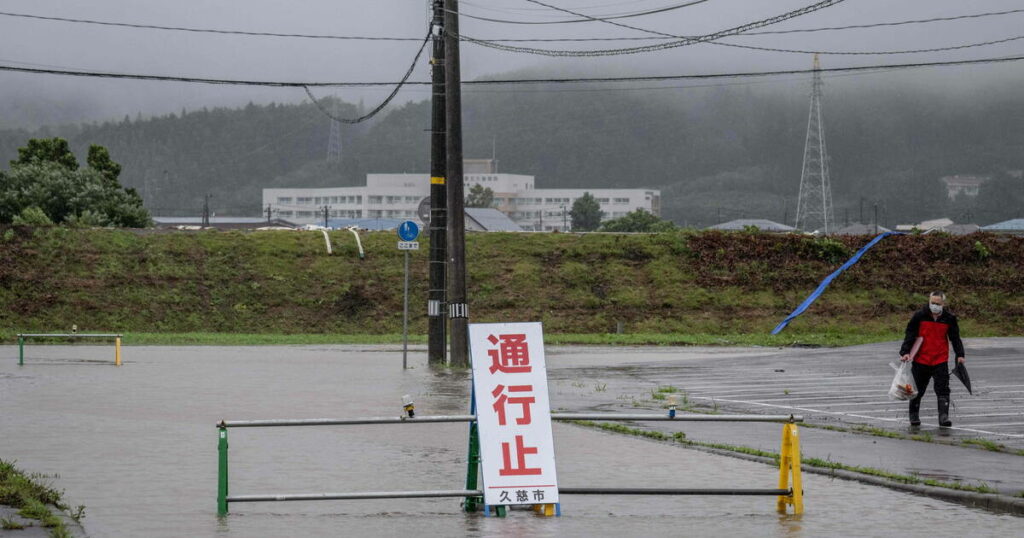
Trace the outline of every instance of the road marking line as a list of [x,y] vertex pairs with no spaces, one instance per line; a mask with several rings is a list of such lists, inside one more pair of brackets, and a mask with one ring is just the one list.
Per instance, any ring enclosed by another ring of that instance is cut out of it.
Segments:
[[[906,419],[900,419],[876,417],[865,415],[835,412],[803,407],[787,406],[755,402],[750,402],[739,400],[718,400],[722,402],[751,405],[783,409],[788,409],[813,413],[818,413],[836,416],[844,416],[889,422],[906,422]],[[1016,438],[1024,438],[1024,434],[1016,434],[996,432],[954,426],[947,429],[977,433]],[[711,399],[703,397],[693,397],[696,399]],[[938,426],[935,424],[927,424],[927,426]]]

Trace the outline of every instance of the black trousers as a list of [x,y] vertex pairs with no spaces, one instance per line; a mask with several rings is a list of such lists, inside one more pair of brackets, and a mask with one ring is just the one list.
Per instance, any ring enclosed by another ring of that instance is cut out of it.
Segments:
[[910,401],[910,408],[914,410],[918,409],[922,398],[925,392],[930,380],[934,379],[934,390],[939,401],[949,401],[950,392],[949,383],[949,375],[948,364],[945,362],[937,365],[931,366],[920,364],[916,362],[912,364],[912,372],[918,391],[918,395]]

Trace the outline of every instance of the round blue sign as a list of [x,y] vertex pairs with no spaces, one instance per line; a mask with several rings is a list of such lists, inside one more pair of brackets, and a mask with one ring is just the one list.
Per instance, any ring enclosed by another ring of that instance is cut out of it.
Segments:
[[403,221],[397,230],[399,238],[404,241],[415,241],[419,234],[419,226],[413,221]]

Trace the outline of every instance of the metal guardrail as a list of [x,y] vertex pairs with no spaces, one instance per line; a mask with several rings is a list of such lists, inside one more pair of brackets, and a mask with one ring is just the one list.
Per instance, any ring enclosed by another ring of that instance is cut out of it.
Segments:
[[[803,513],[799,444],[795,422],[803,422],[803,417],[794,415],[712,415],[678,414],[673,409],[667,414],[560,413],[551,413],[551,419],[561,421],[585,420],[590,421],[660,421],[695,422],[784,422],[780,464],[779,487],[774,489],[718,488],[559,488],[559,494],[578,495],[720,495],[777,496],[777,510],[784,513],[788,504],[794,506],[795,513]],[[268,494],[229,496],[227,430],[231,428],[268,427],[329,426],[400,424],[426,424],[472,422],[476,421],[476,415],[436,415],[434,416],[294,419],[221,421],[216,426],[218,430],[218,516],[225,516],[228,512],[228,503],[290,501],[460,497],[469,499],[483,497],[481,490],[441,490],[382,492]],[[498,514],[504,515],[504,507],[498,507]]]
[[[228,428],[253,427],[316,426],[339,425],[402,424],[468,422],[476,421],[476,415],[435,415],[433,416],[419,416],[411,418],[403,416],[393,417],[367,417],[347,419],[338,418],[292,419],[222,421],[218,426]],[[802,422],[804,417],[795,415],[726,415],[680,414],[671,415],[663,414],[625,414],[603,413],[596,414],[550,413],[551,419],[564,421],[579,420],[630,421],[724,422]]]
[[105,333],[17,333],[19,350],[19,366],[24,366],[24,346],[26,338],[44,338],[48,337],[57,338],[115,338],[115,365],[120,367],[122,363],[121,354],[121,344],[122,334]]

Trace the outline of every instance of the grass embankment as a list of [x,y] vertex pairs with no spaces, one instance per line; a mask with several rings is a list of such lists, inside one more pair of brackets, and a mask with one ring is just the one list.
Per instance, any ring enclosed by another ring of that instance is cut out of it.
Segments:
[[[13,463],[0,460],[0,504],[18,509],[18,515],[26,519],[38,521],[40,526],[49,528],[51,537],[71,536],[62,519],[51,510],[49,506],[53,506],[66,512],[69,508],[61,501],[62,493],[41,482],[47,476],[36,474],[27,475],[15,467]],[[29,526],[12,519],[0,519],[0,528],[7,530],[19,530]],[[77,520],[84,516],[84,506],[78,506],[72,516]]]
[[[820,281],[868,240],[864,236],[829,239],[749,233],[678,232],[652,235],[471,233],[466,237],[472,321],[541,320],[550,343],[597,344],[839,345],[897,339],[910,313],[925,301],[922,294],[932,288],[944,288],[961,320],[965,336],[1017,335],[1024,315],[1024,239],[979,235],[963,237],[924,235],[887,238],[833,284],[827,293],[778,337],[767,336],[771,329],[810,293]],[[366,260],[360,260],[350,232],[331,232],[336,255],[327,257],[320,232],[170,232],[52,228],[0,228],[0,339],[12,343],[15,333],[65,331],[76,323],[80,331],[114,331],[126,334],[125,343],[224,343],[399,343],[402,317],[402,253],[396,250],[394,233],[363,233]],[[419,343],[426,329],[427,247],[412,253],[410,332]]]

